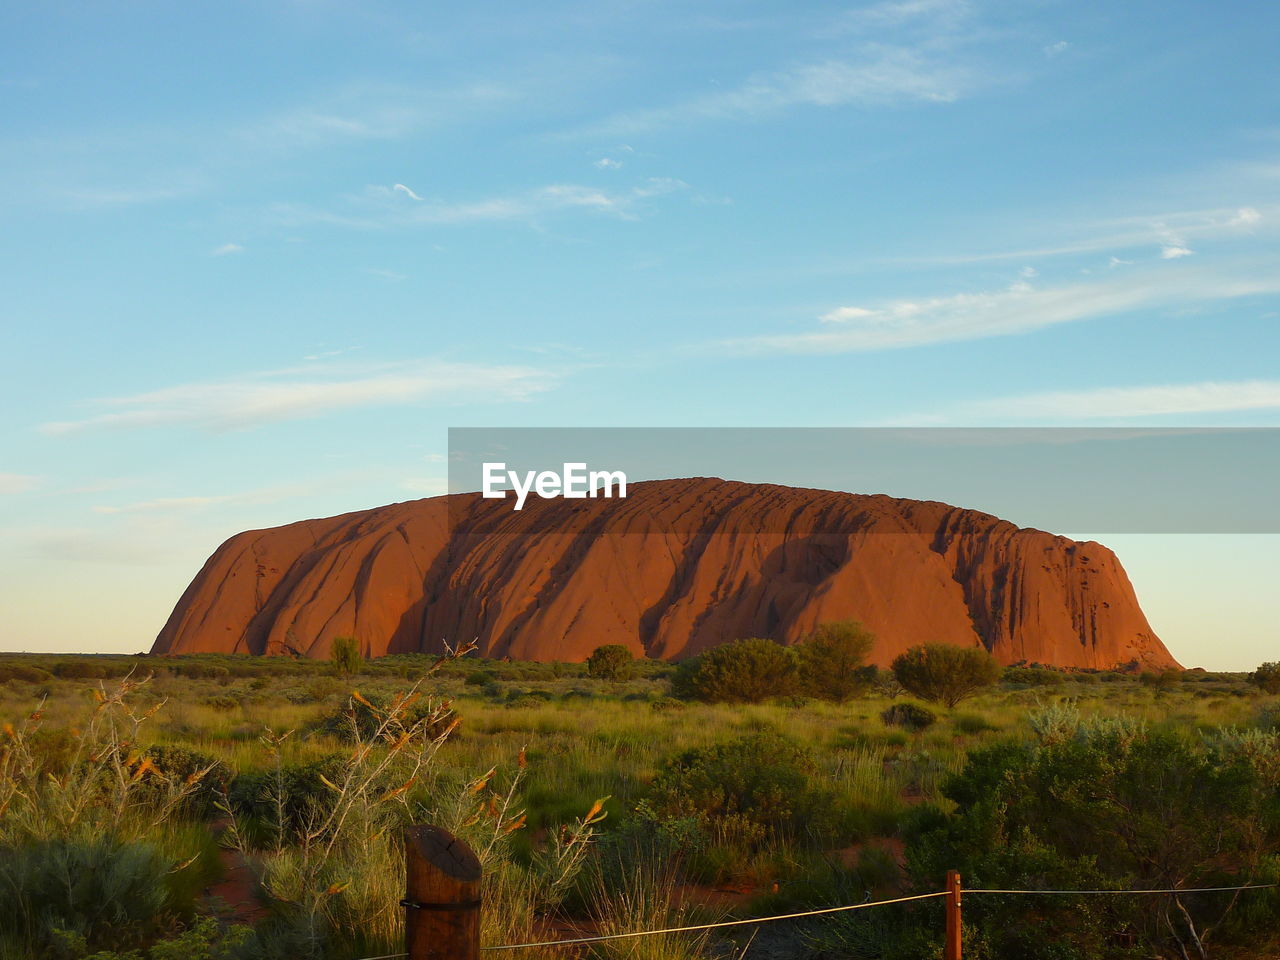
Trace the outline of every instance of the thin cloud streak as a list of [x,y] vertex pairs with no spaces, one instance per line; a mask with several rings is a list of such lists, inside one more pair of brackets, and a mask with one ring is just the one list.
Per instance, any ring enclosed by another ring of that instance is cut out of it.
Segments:
[[1096,222],[1074,230],[1093,234],[1078,240],[1058,244],[981,253],[892,258],[881,262],[927,265],[960,265],[1022,259],[1035,259],[1141,248],[1160,248],[1162,256],[1165,249],[1180,248],[1190,250],[1187,246],[1191,239],[1216,239],[1250,234],[1260,228],[1273,229],[1280,224],[1280,208],[1270,207],[1261,210],[1252,206],[1171,212],[1149,216],[1136,216]]
[[862,58],[828,59],[751,77],[735,89],[702,96],[665,107],[623,113],[572,133],[576,136],[604,136],[633,134],[697,122],[759,118],[797,107],[887,106],[903,103],[950,103],[969,93],[978,82],[970,70],[959,65],[935,61],[918,50],[901,47],[873,47]]
[[1169,273],[1154,271],[1145,274],[1039,290],[1025,281],[994,292],[962,293],[932,298],[895,300],[872,306],[844,306],[822,315],[820,329],[808,332],[758,336],[722,341],[720,347],[733,353],[746,354],[777,352],[798,354],[867,352],[1029,333],[1052,326],[1153,307],[1225,299],[1280,292],[1280,277],[1237,279],[1199,272]]
[[280,205],[275,208],[278,219],[291,225],[302,223],[326,223],[360,229],[375,229],[432,225],[454,225],[491,221],[525,220],[574,210],[605,214],[628,220],[639,218],[647,201],[688,190],[688,184],[675,178],[647,178],[628,190],[610,190],[578,184],[553,184],[517,193],[461,202],[426,201],[407,203],[394,188],[371,186],[361,196],[349,198],[350,212]]
[[965,405],[959,409],[962,414],[1019,419],[1115,419],[1142,417],[1244,412],[1262,410],[1280,410],[1280,380],[1250,380],[1231,382],[1210,381],[1197,383],[1103,388],[1079,391],[1048,392],[983,401]]
[[83,419],[46,423],[37,428],[44,434],[59,435],[98,429],[180,426],[219,431],[245,429],[268,423],[320,416],[327,413],[366,407],[427,403],[454,404],[461,402],[523,401],[556,385],[558,374],[534,367],[418,361],[354,373],[308,366],[304,371],[276,371],[229,381],[187,384],[129,396],[96,401],[95,405],[107,411]]

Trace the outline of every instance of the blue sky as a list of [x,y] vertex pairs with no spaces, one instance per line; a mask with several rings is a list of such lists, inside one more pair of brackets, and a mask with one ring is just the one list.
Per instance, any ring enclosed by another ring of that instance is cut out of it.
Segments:
[[[235,531],[443,492],[447,426],[1280,425],[1280,90],[1274,68],[1280,13],[1261,4],[893,1],[877,3],[577,3],[442,5],[322,2],[229,4],[8,3],[0,7],[0,313],[0,649],[145,649],[206,555]],[[1275,537],[1100,536],[1125,560],[1153,623],[1183,662],[1238,669],[1280,656]]]

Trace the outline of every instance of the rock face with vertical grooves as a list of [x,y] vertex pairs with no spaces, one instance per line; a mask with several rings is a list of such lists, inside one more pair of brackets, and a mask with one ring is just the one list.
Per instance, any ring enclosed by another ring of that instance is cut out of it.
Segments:
[[365,655],[441,651],[443,642],[477,641],[483,656],[543,660],[582,660],[599,644],[622,643],[639,655],[677,660],[738,637],[761,636],[794,643],[820,622],[855,617],[876,633],[873,661],[883,665],[909,646],[929,642],[985,647],[1003,663],[1031,662],[1085,668],[1177,666],[1144,617],[1123,567],[1111,551],[1095,542],[1077,542],[941,503],[708,479],[680,479],[631,484],[626,499],[537,500],[516,512],[511,502],[465,494],[409,502],[233,536],[217,550],[184,593],[153,646],[156,653],[226,652],[327,657],[334,636],[355,635]]

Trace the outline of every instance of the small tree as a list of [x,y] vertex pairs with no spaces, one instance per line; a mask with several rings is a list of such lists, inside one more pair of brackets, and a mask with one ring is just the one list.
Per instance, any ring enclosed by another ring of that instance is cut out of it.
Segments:
[[1257,686],[1265,692],[1271,694],[1280,693],[1280,662],[1265,662],[1249,675],[1249,682]]
[[1181,681],[1181,670],[1171,668],[1160,671],[1144,671],[1139,677],[1139,681],[1142,685],[1152,688],[1158,693],[1164,693],[1173,689]]
[[634,658],[629,648],[620,644],[610,644],[597,647],[586,661],[588,675],[593,678],[615,681],[624,681],[630,679],[634,671]]
[[845,702],[867,686],[874,677],[874,667],[869,671],[864,663],[874,641],[874,636],[857,620],[845,620],[820,624],[796,650],[799,661],[800,686],[805,694],[821,699],[839,703]]
[[1000,675],[1000,667],[989,653],[983,649],[941,644],[931,644],[911,648],[893,660],[892,671],[899,684],[910,693],[928,701],[945,703],[948,708],[952,708],[961,701],[997,681]]
[[330,660],[337,672],[345,678],[360,672],[363,664],[363,660],[357,639],[351,636],[339,636],[334,638],[331,645]]
[[713,648],[695,659],[681,664],[673,684],[676,695],[712,702],[759,702],[768,698],[792,693],[795,686],[796,661],[793,651],[769,639],[754,638],[735,641]]

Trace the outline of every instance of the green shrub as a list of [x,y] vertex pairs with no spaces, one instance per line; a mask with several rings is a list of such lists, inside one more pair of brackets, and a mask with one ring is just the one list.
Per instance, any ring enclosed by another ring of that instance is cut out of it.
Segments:
[[1256,670],[1249,674],[1248,681],[1255,685],[1268,694],[1275,694],[1280,693],[1280,662],[1264,662]]
[[673,681],[673,692],[678,696],[712,702],[759,702],[794,692],[796,680],[796,659],[793,651],[767,639],[754,638],[741,640],[715,647],[692,660],[682,663]]
[[900,702],[892,705],[880,714],[882,721],[889,726],[895,726],[914,731],[919,731],[927,728],[936,722],[937,718],[935,713],[922,705],[906,702]]
[[153,936],[174,912],[190,908],[190,904],[176,904],[165,881],[177,864],[146,843],[121,843],[106,837],[83,840],[61,838],[0,850],[0,933],[31,946],[34,956],[47,956],[59,942],[78,937],[91,949],[137,946]]
[[53,679],[53,674],[46,670],[35,666],[19,662],[8,662],[0,661],[0,682],[10,681],[34,683],[44,683]]
[[892,664],[893,674],[900,685],[909,692],[927,701],[944,703],[950,708],[983,688],[995,683],[1000,677],[1000,667],[985,649],[944,644],[931,644],[911,648],[895,658]]
[[618,682],[630,679],[634,672],[634,657],[630,649],[620,644],[610,644],[597,647],[586,661],[587,672],[590,677]]
[[1061,684],[1064,680],[1063,674],[1059,671],[1036,667],[1006,667],[1001,677],[1002,682],[1010,685],[1031,686],[1045,686]]
[[355,637],[349,636],[338,636],[333,638],[330,649],[330,660],[336,672],[344,677],[349,677],[360,672],[364,664],[364,659],[361,653],[359,644]]
[[[1268,856],[1280,842],[1280,815],[1275,794],[1280,763],[1280,735],[1255,730],[1223,732],[1198,740],[1122,718],[1101,719],[1058,708],[1051,719],[1038,719],[1039,743],[1003,743],[970,752],[964,771],[943,783],[943,795],[955,804],[954,815],[922,811],[908,841],[907,860],[917,884],[934,884],[946,869],[958,869],[970,884],[1009,889],[1171,889],[1256,883]],[[986,938],[982,954],[997,960],[1063,960],[1125,956],[1182,956],[1196,954],[1195,937],[1220,943],[1215,952],[1230,953],[1217,938],[1236,910],[1255,910],[1251,935],[1255,940],[1280,923],[1280,904],[1274,896],[1224,894],[1180,897],[1180,905],[1155,896],[974,898],[965,915]],[[1113,938],[1116,930],[1126,931],[1133,940],[1130,954],[1119,953]]]
[[[344,742],[368,741],[375,737],[392,702],[383,694],[371,693],[367,696],[357,694],[349,698],[345,703],[321,718],[316,725],[316,730]],[[402,725],[407,726],[422,720],[434,711],[431,701],[424,699],[406,710],[401,720]],[[453,722],[454,715],[450,713],[427,726],[426,734],[431,738],[440,734]],[[544,698],[551,699],[550,694],[542,694]]]
[[274,769],[242,773],[231,784],[228,796],[233,813],[247,820],[250,829],[260,834],[256,839],[266,845],[283,836],[287,839],[318,822],[335,804],[335,791],[324,782],[340,783],[347,759],[339,755],[331,755],[307,762],[282,765],[278,770]]
[[225,665],[196,661],[179,661],[169,665],[169,669],[174,675],[190,679],[225,679],[231,677],[231,670]]
[[207,814],[211,809],[220,785],[232,779],[232,772],[225,764],[213,757],[191,749],[184,745],[158,744],[147,748],[143,755],[151,759],[156,769],[148,772],[142,778],[144,784],[162,789],[170,782],[186,780],[199,777],[198,787],[182,802],[181,809],[185,812],[198,815]]
[[865,663],[874,642],[874,636],[858,621],[846,620],[820,624],[796,649],[799,671],[799,687],[806,695],[833,702],[844,703],[867,687],[873,674],[869,675]]
[[710,828],[722,838],[754,845],[779,831],[793,831],[827,821],[822,810],[827,797],[810,782],[816,768],[810,752],[778,733],[764,732],[688,751],[668,761],[655,778],[641,806],[643,816],[655,821],[675,821],[692,818]]

